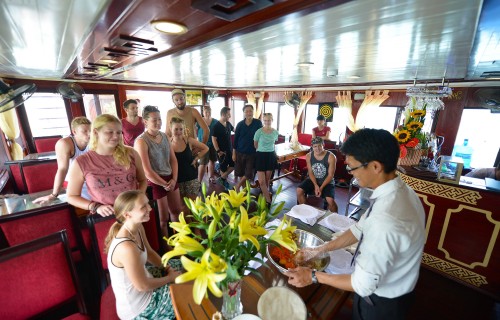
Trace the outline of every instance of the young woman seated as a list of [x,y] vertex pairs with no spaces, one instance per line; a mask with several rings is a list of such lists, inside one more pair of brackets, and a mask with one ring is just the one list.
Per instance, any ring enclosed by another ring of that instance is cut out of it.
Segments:
[[122,319],[175,319],[175,314],[169,292],[169,286],[180,273],[181,265],[179,260],[169,261],[169,265],[165,269],[162,265],[160,256],[150,247],[142,224],[150,219],[151,208],[147,197],[143,192],[136,190],[122,192],[115,201],[114,210],[117,221],[111,227],[105,242],[108,255],[107,261],[110,275],[112,288],[116,298],[116,307],[118,316]]

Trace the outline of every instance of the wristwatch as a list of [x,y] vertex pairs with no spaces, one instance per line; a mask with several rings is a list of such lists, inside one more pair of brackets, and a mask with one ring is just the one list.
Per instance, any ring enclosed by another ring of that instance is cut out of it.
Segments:
[[317,276],[316,275],[316,271],[318,270],[314,269],[312,271],[312,282],[313,284],[317,284],[318,282]]

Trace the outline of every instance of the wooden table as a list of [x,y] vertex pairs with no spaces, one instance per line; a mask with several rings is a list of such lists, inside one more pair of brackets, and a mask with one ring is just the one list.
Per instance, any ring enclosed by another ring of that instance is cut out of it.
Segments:
[[56,159],[56,155],[55,151],[49,151],[51,152],[32,153],[29,154],[24,157],[24,160],[49,160]]
[[[243,306],[243,313],[258,314],[257,309],[258,300],[262,294],[267,288],[275,286],[287,286],[299,294],[305,303],[308,311],[308,319],[316,319],[323,320],[333,319],[351,293],[333,287],[321,284],[315,284],[302,288],[298,288],[288,285],[288,278],[284,275],[268,261],[265,266],[258,268],[262,276],[262,278],[252,274],[244,277],[242,287],[241,299]],[[195,304],[192,296],[193,282],[182,284],[174,284],[170,286],[170,290],[177,319],[195,319],[200,320],[207,319],[211,319],[214,312],[221,310],[222,302],[222,298],[216,298],[210,293],[209,295],[210,299],[204,299],[199,306]],[[314,233],[324,240],[331,239],[332,232],[328,229],[322,226],[316,225],[312,227],[305,224],[298,220],[294,219],[293,224],[299,228]]]
[[276,177],[271,180],[271,186],[273,181],[274,181],[290,175],[300,176],[300,172],[297,167],[297,158],[306,155],[309,151],[311,147],[300,145],[298,150],[294,150],[290,148],[290,143],[282,143],[275,145],[275,150],[277,157],[277,162],[280,164],[286,161],[293,161],[293,170],[289,171],[285,169],[285,173]]
[[6,197],[0,200],[0,216],[22,212],[39,208],[43,207],[47,207],[67,203],[67,198],[66,194],[61,194],[54,200],[42,205],[33,203],[33,199],[34,200],[42,196],[48,195],[52,193],[52,189],[35,193],[22,195],[14,195],[11,197]]

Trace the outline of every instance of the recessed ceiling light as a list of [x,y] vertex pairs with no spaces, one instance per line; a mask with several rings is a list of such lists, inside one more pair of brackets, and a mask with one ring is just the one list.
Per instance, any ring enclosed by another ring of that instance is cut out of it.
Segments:
[[300,67],[308,67],[314,65],[314,63],[312,62],[307,61],[303,62],[298,62],[296,65]]
[[118,61],[110,59],[100,59],[99,62],[100,63],[113,64],[115,64],[120,63]]
[[362,77],[358,75],[352,75],[347,78],[354,79],[358,79]]
[[172,34],[183,34],[187,32],[188,28],[184,25],[179,23],[163,20],[154,20],[156,21],[151,21],[151,23],[155,29],[156,29],[161,32]]

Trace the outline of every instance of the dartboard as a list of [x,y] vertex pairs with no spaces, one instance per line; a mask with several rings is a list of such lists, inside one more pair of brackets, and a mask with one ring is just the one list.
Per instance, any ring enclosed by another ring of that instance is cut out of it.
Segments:
[[333,106],[332,106],[328,104],[325,104],[321,106],[319,110],[319,114],[324,116],[327,119],[333,116]]

